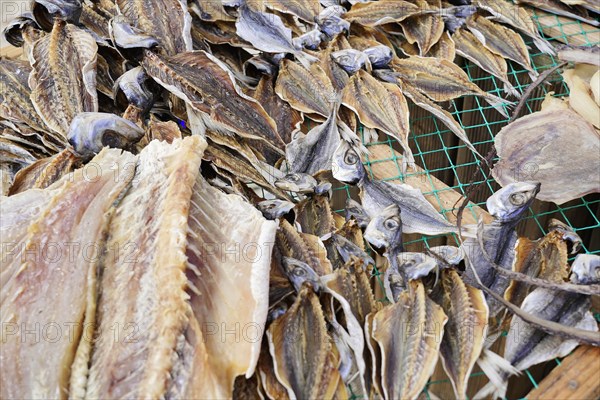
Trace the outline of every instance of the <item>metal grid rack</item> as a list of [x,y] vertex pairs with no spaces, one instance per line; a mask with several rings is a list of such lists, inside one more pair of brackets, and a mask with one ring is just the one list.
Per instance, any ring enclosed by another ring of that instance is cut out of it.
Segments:
[[[500,187],[491,176],[480,168],[481,161],[439,121],[427,112],[411,105],[411,132],[409,139],[417,164],[422,170],[410,171],[404,176],[401,171],[401,149],[396,141],[385,135],[378,137],[383,141],[366,143],[367,148],[389,146],[388,157],[378,157],[381,153],[368,155],[363,162],[370,176],[385,180],[404,181],[417,178],[425,184],[419,186],[441,213],[448,217],[457,213],[460,203],[450,204],[444,197],[445,191],[455,191],[464,196],[474,176],[473,185],[483,186],[471,198],[472,202],[465,211],[477,219],[477,207],[485,207],[485,200]],[[557,218],[571,226],[583,239],[583,252],[600,254],[600,195],[592,194],[561,205],[536,201],[530,209],[528,215],[519,227],[519,235],[535,239],[547,234],[546,223],[551,218]],[[492,148],[494,136],[509,121],[479,97],[465,97],[447,103],[445,107],[461,125],[480,154],[486,154]],[[533,10],[534,19],[547,38],[567,44],[584,45],[600,45],[600,30],[578,22]],[[525,371],[522,377],[509,383],[508,398],[525,400],[525,396],[532,388],[537,388],[541,380],[552,369],[562,363],[557,359],[540,367]],[[547,93],[554,92],[556,97],[568,95],[568,88],[558,73],[554,73],[527,101],[523,114],[535,113]],[[464,61],[463,68],[473,82],[490,93],[506,98],[501,82],[470,62]],[[417,251],[444,243],[459,245],[456,236],[426,236],[409,235],[406,246],[409,250]],[[422,398],[431,399],[430,391],[443,398],[453,397],[451,385],[440,370],[435,373],[422,394]],[[521,66],[509,61],[509,79],[518,92],[523,93],[532,82],[527,73]],[[540,73],[557,65],[557,58],[538,52],[530,41],[532,66]],[[345,185],[334,188],[334,204],[337,212],[343,213],[343,199],[356,196],[356,189]],[[383,176],[373,171],[381,163],[395,164],[395,170],[388,168]],[[476,386],[480,387],[486,380],[482,372],[475,372],[470,377],[479,381]],[[504,108],[510,116],[511,108],[507,104]],[[600,321],[600,313],[595,313],[596,318]],[[518,390],[510,390],[519,385]],[[527,179],[525,170],[523,178]]]

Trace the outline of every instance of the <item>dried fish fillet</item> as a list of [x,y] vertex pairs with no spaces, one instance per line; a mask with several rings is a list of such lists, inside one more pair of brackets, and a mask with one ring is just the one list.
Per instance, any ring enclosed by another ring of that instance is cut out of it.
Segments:
[[[429,52],[425,55],[429,57],[433,57],[447,60],[453,62],[455,58],[455,45],[448,32],[444,32],[438,41],[430,48]],[[417,55],[416,53],[412,55]]]
[[381,370],[383,397],[387,399],[416,399],[424,387],[434,370],[438,358],[441,339],[447,319],[443,309],[426,296],[423,284],[419,281],[412,281],[410,285],[410,289],[401,293],[397,302],[384,308],[376,313],[372,322],[372,337],[377,343],[381,352]]
[[580,115],[588,122],[595,126],[595,128],[600,129],[600,107],[592,96],[593,94],[589,83],[582,74],[578,73],[577,69],[568,69],[561,74],[570,91],[569,100],[569,106]]
[[303,119],[301,113],[294,109],[289,104],[276,94],[272,78],[263,75],[257,86],[253,97],[258,101],[269,115],[276,122],[278,134],[286,144],[290,142],[292,138],[292,134],[296,131],[300,129],[300,125]]
[[243,93],[235,83],[234,79],[225,67],[214,57],[202,51],[183,53],[172,57],[164,58],[147,50],[142,65],[147,73],[162,86],[190,104],[193,109],[198,111],[204,116],[203,121],[206,127],[222,131],[226,134],[233,132],[241,136],[261,140],[275,149],[283,148],[284,144],[277,132],[276,124],[257,101]]
[[[238,195],[224,193],[208,184],[204,178],[198,176],[194,185],[188,222],[187,251],[187,262],[188,292],[193,313],[202,330],[206,353],[196,351],[193,370],[190,374],[189,386],[182,398],[226,398],[231,396],[236,376],[243,375],[248,379],[254,372],[259,358],[262,336],[267,318],[269,286],[269,270],[271,263],[271,252],[277,226],[277,222],[265,220],[260,212]],[[203,379],[195,378],[196,367]]]
[[265,3],[266,7],[280,12],[293,15],[309,23],[314,23],[321,12],[322,8],[319,0],[271,0]]
[[488,307],[482,291],[464,283],[455,270],[443,270],[442,275],[442,282],[443,292],[441,305],[448,318],[448,322],[445,326],[444,333],[440,349],[444,369],[450,378],[457,399],[466,399],[467,384],[472,370],[483,349],[487,332],[488,314]]
[[[169,144],[165,142],[152,141],[141,153],[137,164],[130,165],[129,169],[135,168],[135,176],[127,193],[119,205],[111,221],[106,247],[109,251],[104,257],[100,296],[98,302],[98,320],[96,331],[101,333],[95,343],[91,360],[86,398],[108,398],[133,397],[158,398],[165,394],[170,384],[170,375],[176,364],[177,344],[183,340],[192,312],[186,292],[187,280],[185,275],[188,225],[187,221],[193,189],[199,170],[201,156],[206,144],[200,137],[192,137]],[[107,334],[112,326],[120,326],[119,335]],[[140,207],[139,204],[152,204],[153,208]]]
[[30,57],[30,62],[33,68],[29,78],[29,85],[31,89],[31,100],[36,110],[49,128],[65,137],[71,122],[76,115],[82,112],[98,112],[98,101],[96,89],[96,56],[98,48],[95,41],[91,35],[73,25],[57,20],[50,34],[43,37],[34,44]]
[[[428,53],[432,46],[438,42],[444,33],[444,21],[439,14],[432,13],[408,18],[400,22],[403,31],[407,41],[411,44],[417,43],[419,50],[419,55],[423,56]],[[426,0],[416,0],[415,2],[421,10],[433,10],[441,8],[441,1],[437,1],[438,4],[430,6]]]
[[69,173],[81,164],[81,159],[73,153],[72,149],[66,149],[48,158],[43,158],[18,171],[9,192],[10,195],[22,192],[29,189],[36,188],[42,189],[47,187],[63,176]]
[[[53,340],[31,340],[24,345],[19,335],[3,335],[2,360],[19,368],[3,368],[0,376],[0,390],[3,398],[57,398],[66,399],[70,389],[70,383],[77,379],[80,373],[86,374],[76,365],[78,348],[90,348],[91,332],[85,332],[84,323],[93,323],[95,297],[96,273],[100,255],[100,250],[107,227],[109,210],[133,177],[133,170],[124,167],[136,161],[133,155],[116,150],[105,150],[95,158],[96,179],[89,179],[89,169],[83,168],[64,178],[49,190],[52,195],[40,214],[31,223],[19,244],[22,248],[11,261],[18,267],[9,277],[3,264],[1,296],[2,323],[34,329],[36,325],[45,326],[52,324]],[[2,202],[2,207],[11,207],[9,203],[30,196],[35,192],[26,192]],[[69,334],[63,334],[68,327]]]
[[328,335],[325,319],[318,298],[309,286],[303,286],[294,303],[285,314],[273,322],[267,331],[267,335],[270,353],[273,358],[275,373],[279,381],[287,390],[289,397],[303,399],[322,398],[327,399],[332,398],[337,388],[340,377],[337,367],[337,361],[332,350],[332,340]]
[[504,186],[525,179],[534,179],[542,183],[538,199],[546,201],[550,201],[561,204],[589,193],[600,192],[600,160],[598,156],[600,149],[600,135],[596,129],[575,112],[567,108],[558,112],[548,109],[522,117],[501,129],[495,138],[495,146],[500,159],[491,172],[498,183]]

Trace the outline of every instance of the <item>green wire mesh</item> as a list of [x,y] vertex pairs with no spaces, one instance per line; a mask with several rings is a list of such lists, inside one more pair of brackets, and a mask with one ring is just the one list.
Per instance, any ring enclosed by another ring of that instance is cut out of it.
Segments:
[[[417,173],[423,179],[428,179],[434,188],[431,177],[439,179],[449,186],[441,190],[455,190],[464,195],[472,178],[476,177],[472,185],[482,185],[472,204],[485,207],[485,200],[500,187],[493,178],[479,168],[481,161],[439,121],[428,113],[411,107],[411,133],[409,139],[417,164],[425,171]],[[600,253],[599,226],[600,195],[594,194],[560,205],[537,202],[533,204],[525,221],[519,232],[525,232],[533,240],[547,234],[545,223],[551,218],[557,218],[571,226],[583,239],[583,252],[596,254]],[[449,103],[448,109],[456,120],[460,122],[479,153],[484,155],[492,148],[494,136],[509,121],[477,96],[457,99]],[[551,31],[561,33],[547,38],[570,44],[575,36],[586,41],[586,45],[599,45],[590,37],[591,33],[599,34],[600,29],[589,30],[588,25],[585,30],[580,22],[562,19],[544,14],[543,28],[556,28]],[[557,72],[550,76],[545,85],[541,85],[528,100],[523,114],[528,114],[539,110],[540,104],[546,94],[552,91],[558,96],[568,95],[568,88]],[[463,68],[473,82],[485,90],[500,97],[507,98],[500,81],[469,62],[465,62]],[[532,82],[527,71],[517,64],[509,61],[508,75],[512,84],[521,94]],[[540,73],[557,65],[557,58],[541,53],[528,40],[533,67]],[[452,387],[447,379],[429,381],[423,392],[425,399],[432,399],[429,391],[433,389],[436,395],[445,398],[453,397]],[[372,165],[383,162],[394,161],[398,174],[384,180],[402,180],[416,173],[411,171],[404,177],[401,171],[401,161],[394,156],[386,159],[367,159],[365,166],[373,177]],[[408,246],[414,245],[422,249],[439,244],[439,240],[448,236],[424,236],[404,243]],[[518,389],[524,395],[537,386],[541,371],[534,373],[527,369],[523,375],[529,379],[530,386]],[[450,209],[445,208],[439,196],[440,190],[433,190],[423,194],[436,196],[441,213],[451,212],[456,214],[460,205],[456,204]],[[366,143],[366,147],[384,144],[401,153],[397,142],[386,135],[382,142]],[[345,197],[351,197],[357,190],[345,185],[334,188],[334,192],[345,191]],[[544,377],[551,368],[561,364],[557,359],[544,366]],[[448,239],[448,244],[459,244],[455,237]],[[541,26],[536,13],[534,19],[541,31]],[[483,372],[475,372],[470,378],[481,376]],[[505,109],[510,116],[511,106],[505,105]],[[447,385],[441,390],[434,390],[438,385]],[[470,205],[465,211],[475,214]],[[567,34],[564,29],[577,32]],[[374,275],[378,277],[379,273],[375,268]],[[335,211],[343,214],[343,208]],[[520,381],[520,385],[527,385],[525,381]],[[600,313],[595,316],[600,322]],[[474,175],[476,168],[481,172]]]

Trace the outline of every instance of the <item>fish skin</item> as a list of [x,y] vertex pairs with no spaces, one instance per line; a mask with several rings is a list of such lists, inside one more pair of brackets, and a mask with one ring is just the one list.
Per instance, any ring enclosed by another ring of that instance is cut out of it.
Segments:
[[325,319],[318,298],[309,286],[303,286],[294,303],[285,314],[273,322],[267,331],[267,335],[270,353],[273,359],[275,374],[280,383],[286,388],[290,398],[308,399],[317,398],[332,398],[341,378],[337,368],[337,361],[332,350],[332,341],[328,334]]
[[289,105],[300,112],[309,114],[316,113],[323,117],[328,118],[334,108],[336,103],[337,93],[325,72],[319,65],[315,63],[308,69],[289,60],[283,60],[280,67],[280,71],[276,82],[275,91],[280,98],[289,103]]
[[98,99],[96,89],[96,56],[98,49],[96,42],[91,35],[73,25],[57,20],[50,34],[45,36],[36,42],[29,56],[32,69],[29,79],[29,85],[31,89],[31,100],[35,109],[49,128],[65,137],[71,122],[76,115],[82,112],[98,112]]
[[295,206],[296,222],[300,224],[302,231],[319,237],[329,234],[337,230],[328,196],[317,195],[307,198]]
[[[89,317],[94,315],[94,289],[96,285],[96,271],[99,265],[99,253],[84,255],[84,246],[91,243],[102,249],[112,205],[127,187],[133,176],[133,170],[124,166],[135,162],[136,157],[128,153],[107,149],[96,157],[95,179],[89,179],[89,170],[82,168],[65,177],[47,190],[52,196],[44,198],[44,204],[28,203],[33,208],[21,216],[29,220],[26,231],[16,232],[9,236],[24,239],[22,252],[27,252],[9,259],[15,268],[2,263],[2,284],[0,292],[0,304],[2,308],[2,324],[13,323],[31,326],[51,323],[63,326],[70,323],[75,324],[71,335],[59,335],[56,341],[43,340],[20,343],[18,336],[3,336],[2,353],[3,362],[11,363],[15,368],[3,368],[0,374],[0,394],[2,398],[47,398],[66,399],[70,391],[69,382],[81,378],[79,364],[72,364],[77,358],[78,349],[90,346],[90,340],[86,340],[83,326],[84,322],[94,322]],[[40,193],[38,189],[9,197],[2,201],[2,208],[12,209],[10,204]],[[39,257],[39,253],[49,243],[54,243],[55,255]],[[80,247],[67,245],[79,242]]]
[[439,354],[439,349],[447,318],[441,307],[436,304],[426,296],[423,284],[419,281],[412,281],[410,285],[410,291],[405,291],[401,293],[396,303],[385,307],[376,313],[372,322],[372,336],[379,346],[381,353],[381,371],[383,395],[384,399],[416,399],[424,387],[435,368]]
[[275,199],[277,200],[266,200],[259,202],[256,206],[262,213],[264,217],[270,220],[274,220],[282,217],[290,212],[294,208],[295,204],[288,201]]
[[459,67],[455,64],[447,60],[428,57],[413,56],[403,59],[394,59],[390,65],[394,71],[398,73],[400,78],[412,85],[432,100],[437,102],[448,101],[464,95],[473,95],[482,97],[500,113],[507,118],[508,116],[502,105],[508,102],[496,96],[489,94],[470,81],[466,73]]
[[317,180],[311,175],[306,173],[292,173],[284,176],[280,178],[275,181],[275,185],[283,190],[291,191],[296,193],[307,194],[314,193],[316,188],[318,184]]
[[341,93],[348,81],[349,77],[347,73],[336,63],[333,60],[331,56],[333,52],[352,48],[352,47],[344,35],[339,35],[333,39],[321,53],[320,61],[319,63],[329,80],[336,93]]
[[406,99],[397,85],[383,83],[379,81],[366,71],[361,70],[351,78],[342,94],[342,103],[357,114],[362,124],[370,128],[376,128],[395,138],[402,146],[404,150],[403,163],[414,164],[414,158],[408,142],[409,126],[409,111]]
[[444,329],[444,334],[440,348],[440,353],[444,369],[451,380],[456,398],[461,399],[466,399],[466,392],[470,374],[484,346],[487,331],[488,315],[488,307],[482,291],[471,286],[465,284],[455,270],[449,269],[442,271],[442,282],[443,292],[441,306],[448,317],[448,321]]
[[466,25],[470,32],[474,34],[483,45],[493,52],[505,58],[515,62],[527,69],[532,80],[537,78],[538,74],[531,65],[530,57],[528,49],[521,35],[514,31],[500,24],[494,22],[478,14],[474,14],[466,20]]
[[596,1],[582,0],[516,0],[517,5],[524,5],[534,7],[557,16],[563,16],[571,19],[578,20],[593,26],[600,26],[600,22],[595,18],[587,13],[586,9],[595,12],[597,15],[600,11],[600,8]]
[[[147,73],[160,84],[166,87],[209,119],[242,137],[262,140],[274,149],[281,149],[285,145],[278,134],[276,124],[256,100],[241,94],[229,73],[204,51],[198,51],[179,54],[173,57],[165,58],[151,52],[146,51],[142,64]],[[245,116],[246,120],[239,117]]]
[[512,26],[531,38],[538,49],[546,54],[555,55],[555,51],[552,45],[540,35],[536,26],[528,12],[524,7],[520,7],[511,2],[507,2],[502,0],[489,0],[485,1],[477,1],[476,5],[480,8],[492,14],[493,18],[499,22]]
[[[432,46],[438,42],[444,33],[444,20],[440,15],[432,14],[411,17],[400,22],[403,31],[407,41],[412,44],[417,43],[420,52],[419,55],[423,56],[428,53]],[[441,1],[437,1],[435,5],[429,5],[427,1],[423,0],[416,0],[415,3],[423,10],[429,9],[433,11],[441,9]]]
[[345,210],[345,217],[346,221],[350,221],[351,218],[355,218],[356,222],[360,228],[367,228],[370,218],[360,203],[348,197],[344,210]]
[[283,141],[287,144],[292,140],[292,134],[299,129],[303,119],[302,114],[298,111],[292,108],[289,103],[285,101],[275,93],[273,78],[268,76],[264,76],[260,79],[253,96],[262,106],[269,115],[276,123],[278,133]]
[[372,1],[364,3],[355,3],[352,7],[343,17],[348,21],[370,27],[393,22],[399,22],[422,11],[417,5],[403,0],[381,0],[379,1]]
[[[96,332],[105,332],[116,323],[123,327],[133,323],[136,329],[131,340],[112,335],[99,335],[94,347],[87,387],[86,398],[104,398],[133,397],[156,398],[166,393],[169,386],[169,376],[177,359],[175,355],[182,336],[188,327],[192,312],[185,289],[187,282],[185,272],[189,206],[206,141],[199,137],[189,137],[171,144],[155,141],[144,148],[135,167],[135,175],[126,196],[122,199],[111,221],[106,248],[111,250],[103,257],[102,290],[98,303]],[[138,204],[152,204],[152,226],[148,227],[147,209]],[[154,335],[156,328],[162,335]],[[131,333],[131,329],[120,336]]]
[[197,17],[204,21],[210,22],[221,21],[228,21],[232,22],[235,21],[235,18],[228,14],[225,9],[221,0],[193,0],[189,6],[190,11],[195,13]]
[[286,220],[282,218],[276,236],[282,256],[293,258],[306,263],[320,276],[326,275],[332,272],[332,267],[326,256],[326,251],[319,239],[316,236],[299,232]]
[[284,13],[293,15],[311,24],[315,22],[322,10],[322,7],[319,0],[270,0],[264,4],[267,8]]
[[290,171],[293,173],[304,173],[313,175],[321,172],[330,170],[332,163],[332,156],[341,141],[339,129],[337,123],[337,112],[333,110],[326,121],[310,130],[307,134],[299,137],[291,141],[286,147],[286,157]]
[[51,185],[65,175],[71,172],[80,165],[82,161],[79,157],[75,155],[71,149],[66,149],[54,155],[37,160],[28,166],[18,171],[15,176],[14,181],[9,190],[9,195],[13,195],[34,188],[43,189]]
[[[125,16],[130,25],[151,36],[158,40],[161,50],[166,55],[172,56],[184,52],[193,50],[191,31],[191,19],[186,2],[179,0],[116,0],[117,6],[121,14]],[[155,10],[165,10],[165,13],[157,14]]]
[[0,61],[0,83],[2,90],[0,93],[0,117],[13,121],[17,121],[26,124],[36,131],[47,131],[47,127],[36,111],[30,99],[31,91],[29,87],[28,80],[32,69],[27,61],[13,60],[2,58]]
[[460,28],[455,31],[452,38],[456,46],[456,53],[461,56],[466,58],[485,71],[496,77],[503,82],[505,92],[519,98],[520,94],[511,83],[508,78],[508,65],[503,57],[489,50],[470,32]]
[[448,32],[446,30],[442,35],[436,43],[432,45],[428,53],[427,52],[425,56],[439,58],[449,60],[447,61],[453,62],[456,56],[455,45]]

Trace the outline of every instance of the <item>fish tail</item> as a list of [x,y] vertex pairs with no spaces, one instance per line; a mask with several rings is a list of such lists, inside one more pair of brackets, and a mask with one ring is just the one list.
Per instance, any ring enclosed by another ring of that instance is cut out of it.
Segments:
[[484,97],[487,102],[492,106],[501,114],[506,118],[510,118],[505,108],[513,104],[513,103],[505,100],[497,96],[487,93],[486,93],[485,97]]
[[305,68],[310,69],[310,65],[315,62],[318,61],[318,58],[302,51],[299,51],[294,53],[294,54],[297,59]]
[[530,69],[528,73],[529,76],[532,82],[534,82],[538,79],[539,75],[540,74],[536,71],[532,69]]
[[508,377],[512,375],[517,375],[521,373],[508,361],[502,357],[488,349],[484,349],[477,362],[482,370],[491,381],[485,386],[474,396],[474,400],[486,398],[492,395],[492,398],[504,398],[506,393]]
[[556,52],[553,46],[546,40],[540,37],[532,38],[535,45],[540,51],[544,53],[552,56],[556,55]]
[[521,98],[521,94],[510,82],[506,81],[503,82],[504,86],[504,91],[505,93],[513,96],[520,99]]

